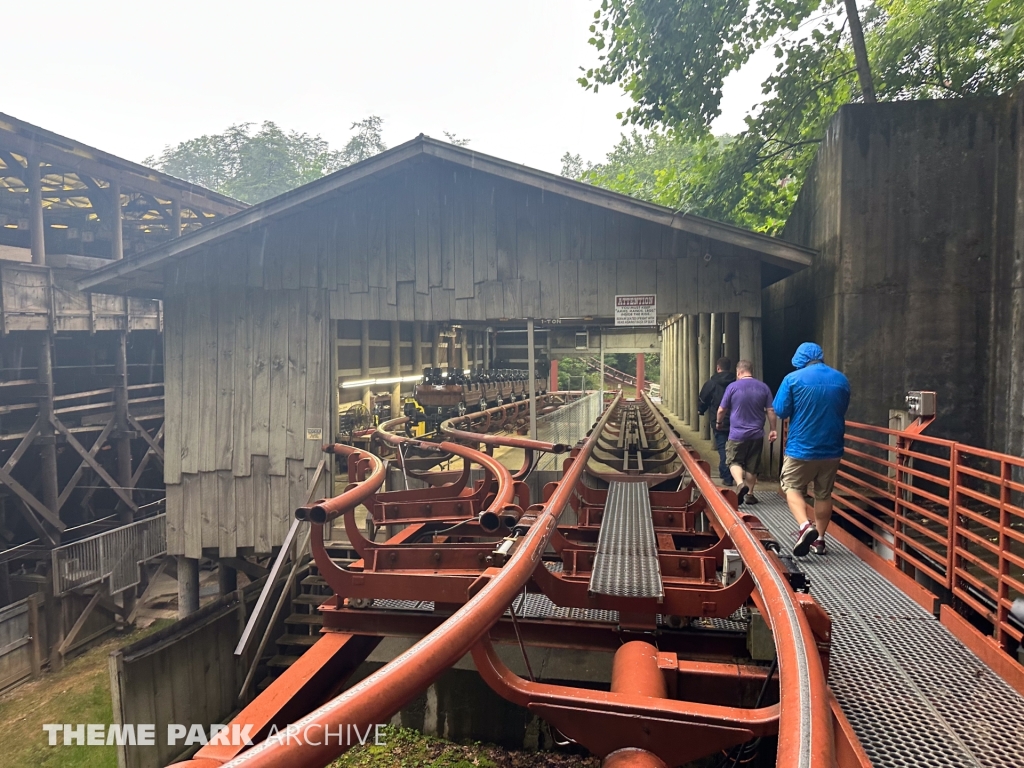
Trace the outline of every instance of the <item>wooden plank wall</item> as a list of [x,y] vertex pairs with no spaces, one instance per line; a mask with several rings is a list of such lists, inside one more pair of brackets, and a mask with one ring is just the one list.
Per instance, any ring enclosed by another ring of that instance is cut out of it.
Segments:
[[[326,315],[327,292],[317,289],[293,288],[270,291],[223,283],[201,284],[186,280],[167,296],[166,305],[172,309],[165,327],[166,446],[165,479],[168,490],[168,552],[196,557],[214,552],[233,557],[241,547],[263,554],[282,541],[295,508],[305,502],[309,482],[321,457],[320,446],[330,433],[329,400],[330,387],[329,324]],[[306,428],[322,428],[323,439],[306,440]]]
[[[262,553],[280,543],[318,458],[313,441],[305,440],[305,427],[319,427],[329,436],[330,354],[333,321],[402,321],[403,366],[411,366],[411,321],[423,322],[424,360],[429,362],[429,323],[612,315],[615,294],[657,293],[659,315],[713,311],[760,317],[760,259],[755,253],[433,159],[375,178],[288,217],[271,220],[215,245],[202,248],[166,268],[165,280],[168,542],[171,554],[233,556],[239,548]],[[341,344],[338,368],[355,372],[357,347]],[[371,375],[390,363],[387,355],[371,362]],[[351,324],[340,339],[359,338]],[[380,325],[379,341],[391,342]]]
[[15,331],[44,331],[67,332],[78,331],[161,330],[162,311],[158,300],[100,294],[89,294],[78,291],[73,282],[74,274],[50,268],[31,265],[0,264],[0,334]]
[[657,293],[659,314],[738,311],[744,316],[760,316],[760,259],[752,251],[657,224],[426,157],[419,163],[368,181],[292,216],[271,220],[224,243],[202,249],[168,270],[231,270],[242,284],[269,290],[319,288],[329,291],[329,317],[342,320],[477,321],[522,318],[611,317],[615,294]]

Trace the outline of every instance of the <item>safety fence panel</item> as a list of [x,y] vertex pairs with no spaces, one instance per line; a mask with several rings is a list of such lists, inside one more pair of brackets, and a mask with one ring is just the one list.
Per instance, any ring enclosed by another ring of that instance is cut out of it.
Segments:
[[1024,459],[957,444],[957,456],[954,463],[956,520],[952,532],[952,574],[951,583],[953,596],[993,624],[993,639],[1005,651],[1016,648],[1024,638],[1024,625],[1009,614],[1015,599],[1024,598]]
[[52,553],[55,595],[62,595],[73,589],[101,582],[109,578],[110,593],[115,594],[140,582],[139,564],[166,553],[166,514],[162,513],[88,538],[55,548]]
[[943,602],[950,602],[960,614],[972,614],[991,625],[990,640],[1004,652],[1015,653],[1024,641],[1024,623],[1010,614],[1014,600],[1024,598],[1024,459],[918,434],[847,422],[846,451],[838,473],[833,498],[835,515],[872,544],[876,553],[910,575]]
[[[601,412],[601,392],[593,392],[561,407],[549,414],[538,418],[538,439],[554,443],[563,443],[572,446],[585,436],[600,416]],[[537,468],[541,470],[557,469],[560,464],[558,455],[548,455],[542,459]]]

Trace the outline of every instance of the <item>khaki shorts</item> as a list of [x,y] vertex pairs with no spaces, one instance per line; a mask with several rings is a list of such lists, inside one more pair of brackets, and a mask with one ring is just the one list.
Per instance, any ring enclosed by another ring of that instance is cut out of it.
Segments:
[[780,487],[783,492],[795,490],[805,494],[808,485],[813,482],[814,486],[813,496],[817,500],[825,500],[831,497],[841,459],[801,460],[786,456],[783,463],[780,480]]
[[756,475],[759,469],[763,444],[763,437],[758,439],[739,441],[727,440],[726,445],[726,462],[728,466],[737,465],[747,472]]

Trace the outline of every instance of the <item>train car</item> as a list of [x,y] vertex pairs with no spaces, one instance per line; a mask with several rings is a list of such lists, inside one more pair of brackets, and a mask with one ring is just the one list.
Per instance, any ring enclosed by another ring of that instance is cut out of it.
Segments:
[[[425,420],[427,433],[436,431],[442,422],[455,416],[481,411],[488,408],[525,399],[529,396],[528,371],[514,368],[468,371],[444,371],[438,368],[429,368],[424,371],[423,380],[416,386],[415,403],[407,403],[403,411],[413,427]],[[547,394],[547,379],[538,376],[534,384],[536,395]]]

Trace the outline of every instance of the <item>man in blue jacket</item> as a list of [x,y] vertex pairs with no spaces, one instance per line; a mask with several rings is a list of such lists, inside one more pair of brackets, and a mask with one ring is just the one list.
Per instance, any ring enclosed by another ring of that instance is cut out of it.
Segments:
[[[845,417],[850,398],[850,385],[844,374],[824,364],[822,348],[815,343],[805,342],[799,346],[791,362],[797,370],[784,377],[773,404],[778,418],[790,420],[780,484],[790,509],[800,527],[792,554],[801,558],[811,550],[820,555],[826,554],[824,536],[832,515],[832,493],[838,468],[844,451]],[[807,486],[814,482],[814,522],[808,520],[804,498]]]

